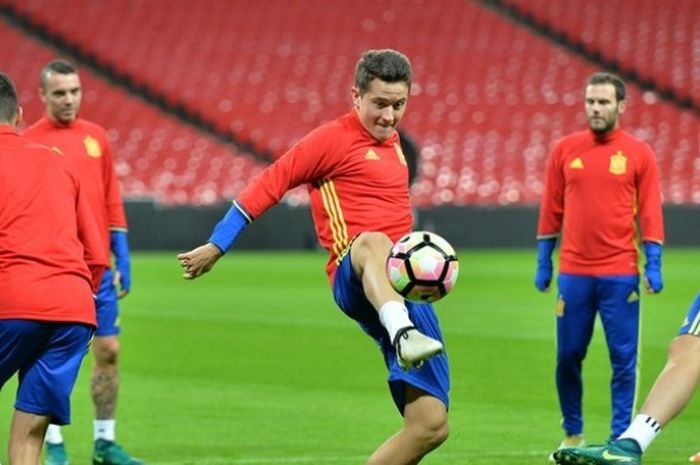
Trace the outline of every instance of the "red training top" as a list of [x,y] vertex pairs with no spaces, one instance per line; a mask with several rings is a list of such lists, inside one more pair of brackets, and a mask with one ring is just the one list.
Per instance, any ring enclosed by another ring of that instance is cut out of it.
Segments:
[[304,183],[309,183],[311,210],[316,232],[320,243],[330,254],[326,270],[332,282],[337,266],[337,259],[342,256],[355,236],[363,232],[375,231],[387,234],[394,241],[410,231],[413,223],[409,196],[408,171],[396,131],[387,141],[379,143],[362,125],[355,110],[312,131],[252,181],[238,196],[237,203],[255,218],[280,201],[288,190]]
[[21,136],[10,125],[0,125],[0,196],[3,200],[0,204],[0,319],[23,319],[58,322],[74,322],[96,325],[93,291],[97,291],[103,271],[108,263],[97,226],[84,198],[79,180],[60,154]]
[[635,221],[638,220],[642,231],[641,240],[663,244],[664,234],[658,171],[652,148],[618,128],[606,136],[600,137],[590,130],[575,133],[564,138],[556,144],[547,162],[545,188],[541,204],[537,235],[538,239],[556,237],[563,231],[560,255],[560,272],[587,275],[615,275],[638,274],[638,256],[639,236]]
[[79,177],[87,199],[101,232],[105,250],[110,251],[110,231],[127,231],[127,224],[114,166],[113,154],[104,129],[96,124],[79,118],[68,124],[65,124],[43,117],[31,126],[25,129],[22,135],[60,151]]

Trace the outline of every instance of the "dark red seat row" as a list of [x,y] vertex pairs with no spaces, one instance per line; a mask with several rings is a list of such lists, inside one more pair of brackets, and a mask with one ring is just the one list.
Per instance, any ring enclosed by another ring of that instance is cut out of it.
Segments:
[[[394,47],[410,55],[414,66],[414,85],[403,127],[420,146],[423,163],[413,196],[419,206],[446,204],[533,204],[540,199],[545,157],[556,138],[584,127],[582,91],[586,77],[597,68],[550,41],[506,19],[477,2],[401,0],[386,1],[268,0],[259,2],[214,0],[201,4],[183,0],[151,0],[147,2],[70,0],[71,15],[62,14],[63,4],[45,0],[0,0],[21,12],[144,85],[199,114],[216,127],[277,156],[317,124],[350,109],[349,91],[357,57],[366,48]],[[629,109],[623,119],[624,125],[649,142],[658,153],[666,201],[700,203],[700,175],[699,118],[660,100],[658,96],[630,85]],[[200,169],[197,183],[213,186],[209,169]],[[553,5],[552,10],[566,10],[556,2],[517,2],[522,4]],[[140,145],[131,152],[123,148],[125,161],[144,148]],[[142,128],[138,121],[126,123]]]

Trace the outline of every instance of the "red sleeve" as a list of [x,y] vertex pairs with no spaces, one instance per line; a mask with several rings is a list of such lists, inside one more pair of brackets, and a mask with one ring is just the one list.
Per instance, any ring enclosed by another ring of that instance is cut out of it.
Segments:
[[561,232],[564,209],[564,193],[565,181],[561,165],[562,144],[558,143],[551,152],[546,163],[545,176],[545,183],[544,190],[540,206],[540,211],[537,230],[537,239],[545,239],[559,236]]
[[76,201],[78,236],[84,248],[84,258],[92,277],[92,288],[94,293],[98,292],[103,274],[105,270],[109,265],[109,261],[107,251],[105,251],[101,232],[90,209],[88,202],[79,189]]
[[658,168],[654,154],[650,147],[644,144],[645,150],[646,148],[637,181],[638,189],[638,215],[643,241],[650,241],[663,244],[665,239],[661,201],[660,186]]
[[126,217],[124,211],[123,203],[120,192],[120,188],[115,169],[113,155],[111,145],[107,139],[104,133],[102,142],[103,148],[103,171],[105,191],[105,198],[107,213],[107,219],[110,231],[115,230],[127,231],[127,226]]
[[236,200],[254,219],[279,202],[287,191],[302,184],[321,180],[332,175],[334,169],[346,151],[342,149],[343,141],[342,133],[328,124],[311,132],[257,176],[241,191]]

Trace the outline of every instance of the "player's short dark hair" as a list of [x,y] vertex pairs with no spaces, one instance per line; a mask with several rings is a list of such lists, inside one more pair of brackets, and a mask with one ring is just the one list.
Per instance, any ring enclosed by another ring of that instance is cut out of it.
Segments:
[[16,115],[18,110],[18,96],[16,88],[9,76],[5,72],[0,72],[0,122],[5,123],[11,122]]
[[383,49],[381,50],[369,50],[364,52],[357,63],[355,77],[355,85],[361,94],[369,90],[370,82],[374,79],[379,79],[388,83],[405,82],[410,88],[411,84],[411,65],[409,60],[404,54],[392,49]]
[[610,84],[614,86],[615,90],[616,98],[618,102],[625,100],[626,94],[625,84],[622,79],[618,76],[612,73],[606,72],[597,72],[589,77],[587,84],[589,85]]
[[77,74],[77,69],[74,65],[67,61],[62,59],[54,59],[45,65],[42,69],[40,79],[41,88],[45,89],[47,80],[50,74]]

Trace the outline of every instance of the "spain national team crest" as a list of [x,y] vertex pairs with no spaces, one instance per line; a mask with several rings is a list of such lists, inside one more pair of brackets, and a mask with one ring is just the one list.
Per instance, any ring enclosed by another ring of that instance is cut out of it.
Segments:
[[99,158],[102,154],[100,145],[98,141],[94,138],[88,135],[85,138],[83,142],[87,153],[90,157]]
[[610,159],[610,163],[609,170],[611,174],[617,175],[621,175],[626,173],[627,158],[621,151],[617,151],[614,155],[611,155]]

